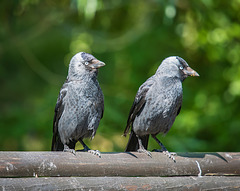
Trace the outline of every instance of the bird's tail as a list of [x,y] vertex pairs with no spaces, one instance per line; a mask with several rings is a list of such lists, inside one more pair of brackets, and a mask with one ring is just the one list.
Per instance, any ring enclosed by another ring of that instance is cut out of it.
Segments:
[[64,146],[60,139],[60,137],[56,135],[53,135],[52,141],[52,145],[51,150],[54,151],[63,151],[64,150]]
[[[129,140],[125,150],[125,152],[136,151],[139,149],[139,145],[138,138],[134,132],[135,131],[131,131],[129,138]],[[147,150],[148,144],[149,135],[144,135],[146,136],[139,137],[142,141],[142,143],[145,149]]]

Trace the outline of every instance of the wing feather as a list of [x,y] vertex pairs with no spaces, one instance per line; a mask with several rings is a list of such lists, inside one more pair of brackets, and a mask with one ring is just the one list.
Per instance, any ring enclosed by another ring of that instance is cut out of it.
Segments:
[[123,135],[126,136],[129,131],[136,116],[138,116],[140,114],[144,107],[146,102],[146,95],[149,90],[153,84],[154,82],[153,77],[155,76],[151,76],[146,82],[141,85],[137,93],[134,101],[130,110],[128,118],[126,127]]
[[58,123],[61,117],[64,110],[64,105],[63,100],[67,93],[67,87],[68,81],[66,80],[61,89],[59,94],[55,108],[55,112],[53,122],[53,131],[52,146],[51,150],[54,151],[63,149],[58,147],[63,147],[63,143],[62,145],[58,132]]

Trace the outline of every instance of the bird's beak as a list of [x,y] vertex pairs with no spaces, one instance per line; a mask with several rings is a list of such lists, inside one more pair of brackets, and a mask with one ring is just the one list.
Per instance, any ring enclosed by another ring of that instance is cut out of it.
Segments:
[[188,66],[183,72],[185,73],[183,74],[186,74],[188,76],[200,76],[197,72]]
[[105,64],[105,63],[100,61],[96,59],[95,59],[91,60],[91,61],[88,66],[92,68],[92,69],[96,69],[101,67],[106,65]]

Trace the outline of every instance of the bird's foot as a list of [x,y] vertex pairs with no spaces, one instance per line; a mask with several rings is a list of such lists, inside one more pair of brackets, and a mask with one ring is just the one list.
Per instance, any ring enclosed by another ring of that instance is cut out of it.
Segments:
[[101,152],[97,150],[88,150],[88,152],[99,157],[100,159],[101,157]]
[[69,152],[75,155],[76,155],[76,151],[73,149],[68,148],[64,148],[63,152]]
[[141,148],[137,150],[139,153],[144,153],[148,156],[152,158],[152,156],[151,152],[146,150],[147,149]]
[[176,156],[176,153],[171,153],[168,151],[163,151],[163,155],[164,154],[170,158],[175,162],[176,162],[176,160],[174,156]]
[[96,150],[92,150],[84,143],[82,139],[79,139],[79,142],[83,145],[84,149],[80,151],[83,151],[88,152],[99,157],[100,158],[101,158],[101,154],[100,151]]
[[152,151],[157,152],[161,152],[167,156],[169,158],[171,158],[175,163],[176,161],[174,156],[178,155],[177,154],[172,152],[168,152],[170,151],[164,149],[163,151],[163,149],[159,150],[160,149],[155,149]]

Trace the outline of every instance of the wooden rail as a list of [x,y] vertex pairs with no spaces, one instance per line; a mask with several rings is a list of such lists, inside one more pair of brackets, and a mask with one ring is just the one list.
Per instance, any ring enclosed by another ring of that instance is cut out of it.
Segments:
[[97,190],[102,189],[143,190],[150,190],[166,188],[174,188],[178,189],[187,188],[193,189],[204,188],[221,190],[222,188],[229,189],[240,189],[240,153],[177,153],[176,159],[176,163],[163,154],[159,153],[153,152],[151,158],[141,153],[102,153],[101,159],[89,153],[77,152],[76,156],[71,153],[63,152],[0,152],[0,190],[55,190],[59,189],[63,190],[72,189],[87,189]]
[[48,176],[46,177],[59,176],[65,177],[74,176],[91,176],[95,177],[104,176],[141,176],[145,177],[150,176],[193,176],[216,175],[240,175],[240,153],[177,153],[176,160],[176,164],[164,154],[153,152],[151,158],[144,154],[140,153],[102,153],[102,157],[100,158],[89,153],[77,152],[76,156],[71,153],[63,152],[0,152],[0,177],[19,177]]
[[159,191],[165,190],[188,191],[195,190],[193,191],[204,190],[212,190],[216,191],[223,190],[227,191],[240,190],[240,177],[233,177],[229,176],[225,177],[220,176],[204,176],[202,177],[56,177],[34,178],[6,178],[0,179],[0,190],[8,191],[31,190],[47,190],[45,191],[54,190],[89,190],[93,191],[106,190],[127,190],[131,191],[140,190],[144,191],[148,190],[155,190]]

